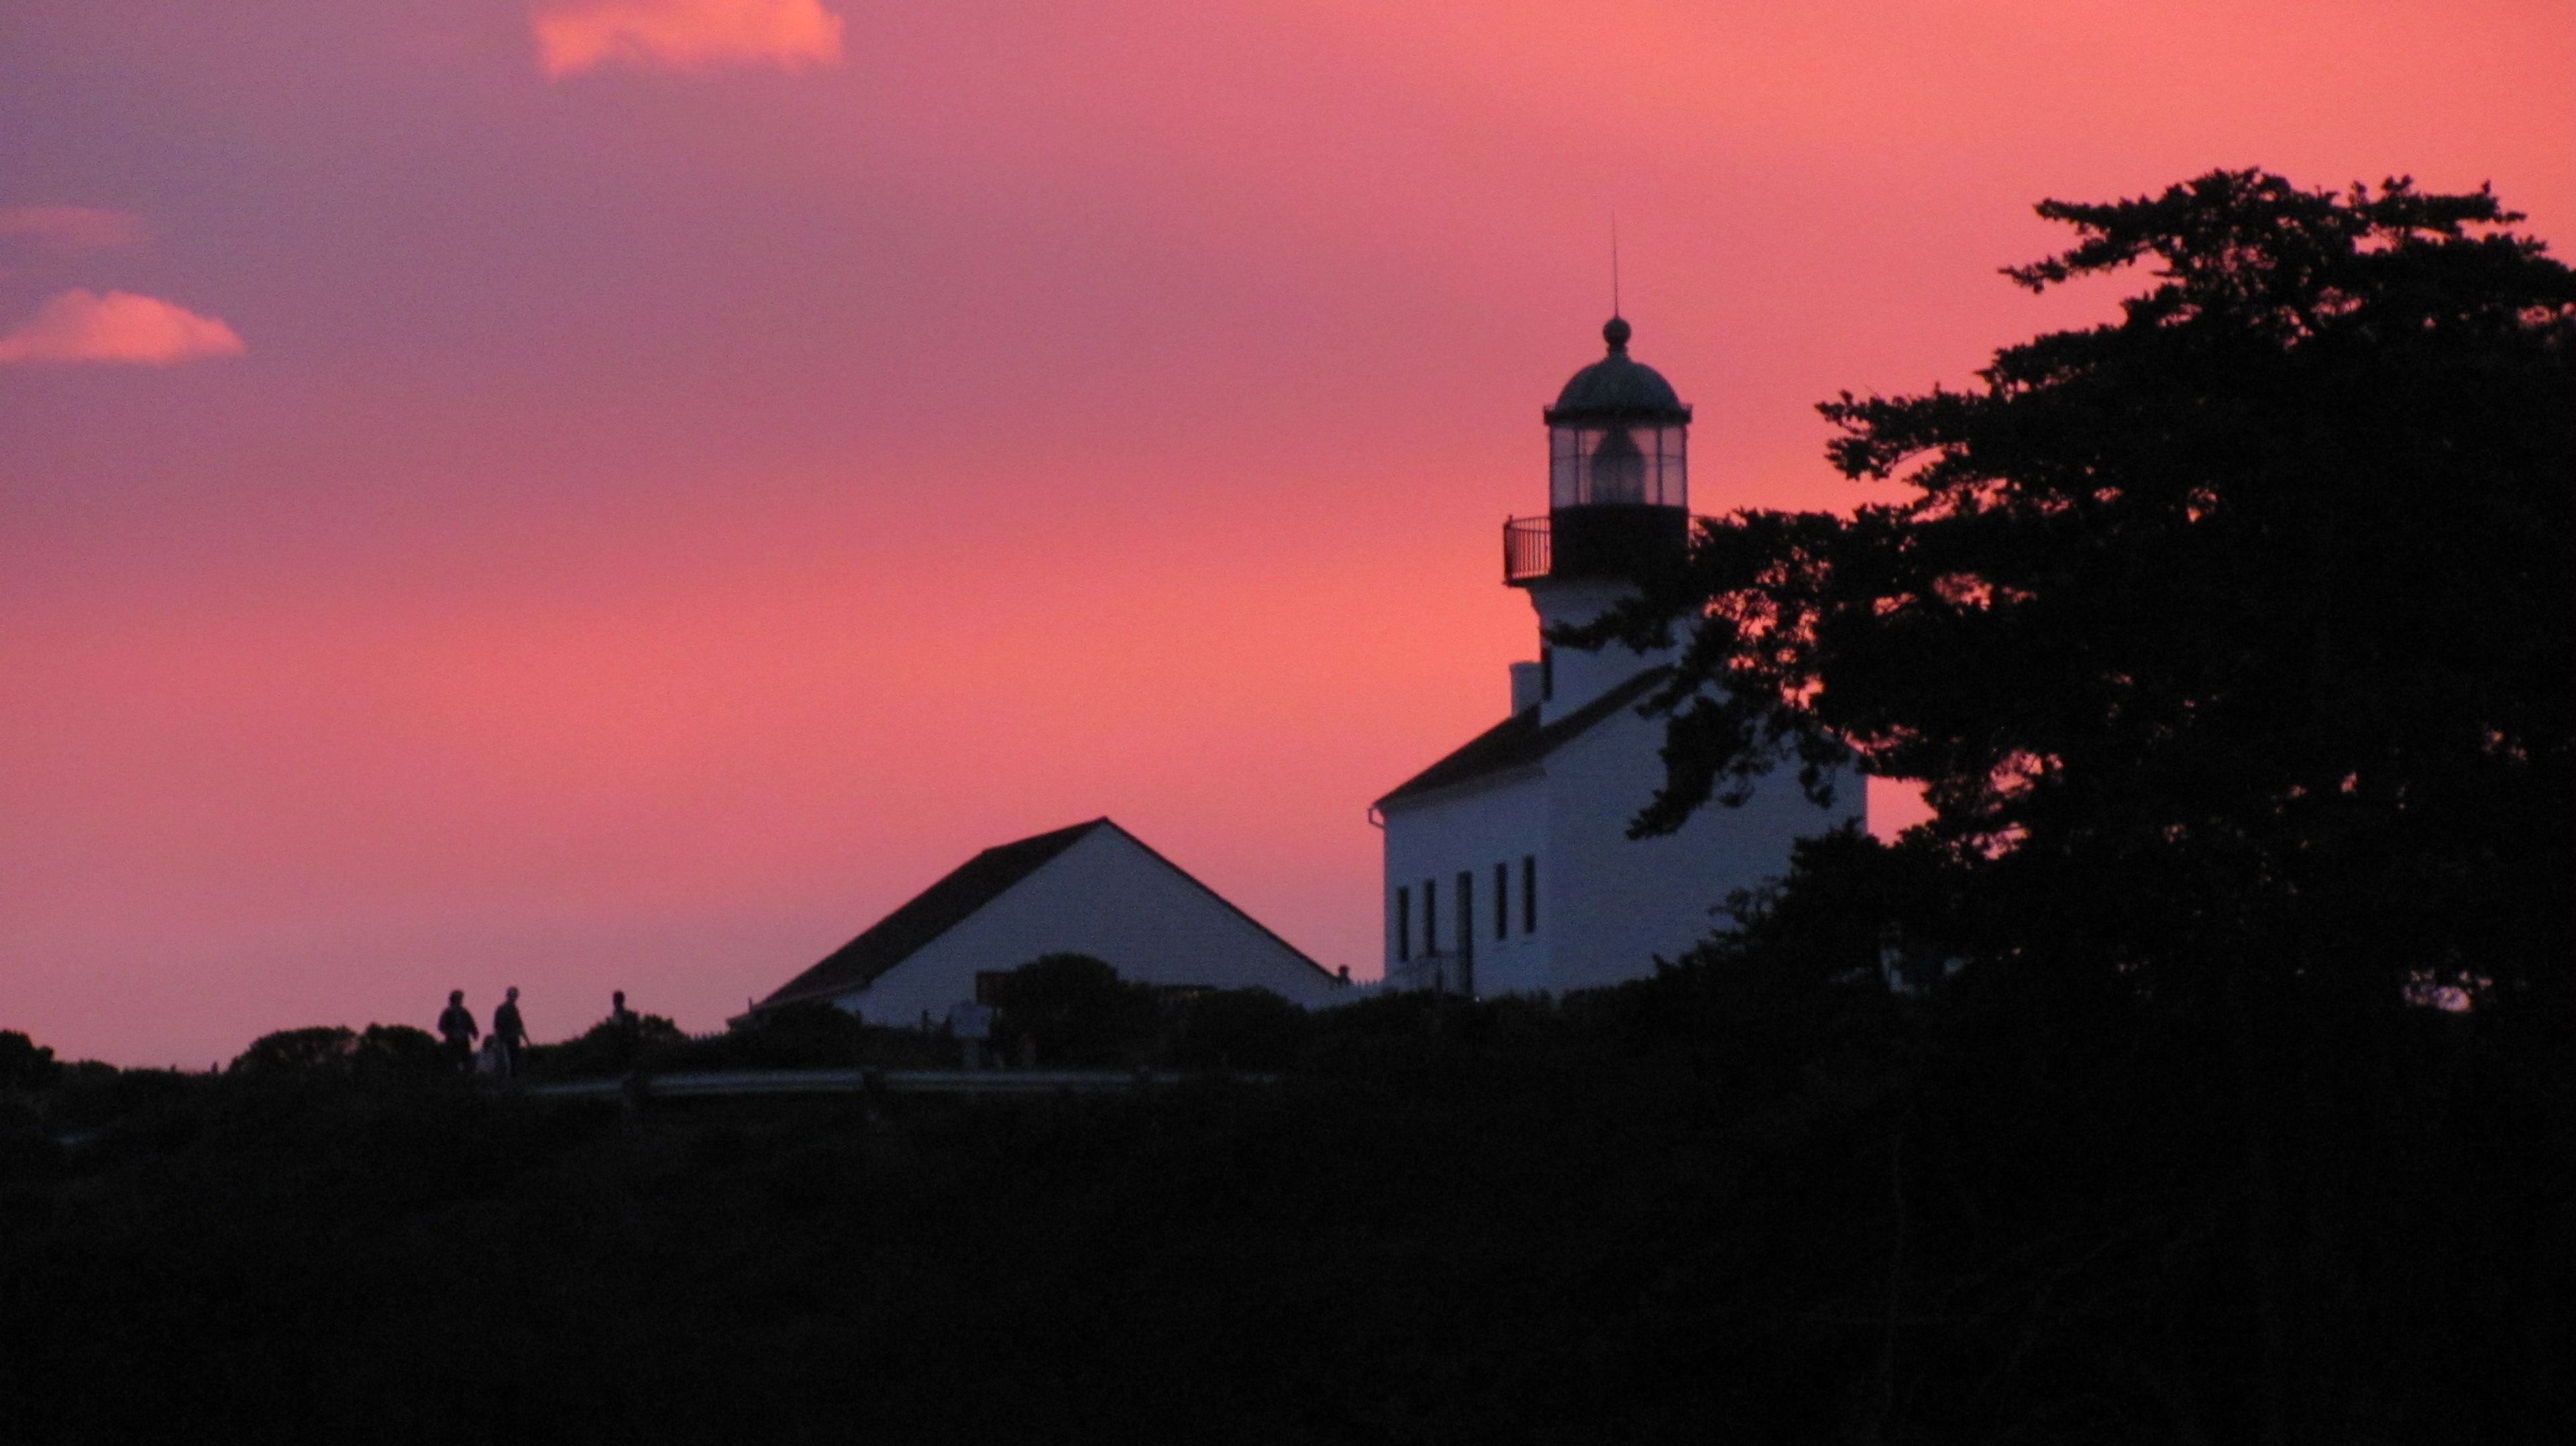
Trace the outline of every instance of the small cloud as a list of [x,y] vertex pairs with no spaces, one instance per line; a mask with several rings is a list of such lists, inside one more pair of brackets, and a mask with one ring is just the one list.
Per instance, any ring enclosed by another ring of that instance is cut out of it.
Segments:
[[838,63],[842,56],[843,19],[823,8],[821,0],[571,0],[539,9],[533,16],[541,69],[552,80],[611,64],[682,71],[729,65],[774,65],[790,71]]
[[143,239],[139,220],[127,212],[71,205],[0,206],[0,238],[25,237],[56,251],[73,252],[136,245]]
[[76,287],[47,300],[30,320],[0,337],[0,363],[104,362],[164,365],[191,359],[239,355],[247,350],[241,338],[226,323],[147,296],[118,291],[100,294]]

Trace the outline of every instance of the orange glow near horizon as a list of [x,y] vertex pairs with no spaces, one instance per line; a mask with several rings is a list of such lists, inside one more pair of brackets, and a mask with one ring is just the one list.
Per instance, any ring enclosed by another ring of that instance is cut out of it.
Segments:
[[1614,209],[1635,350],[1694,402],[1694,505],[1846,507],[1860,494],[1823,466],[1820,397],[1966,381],[1996,345],[2107,315],[2115,286],[2032,299],[1994,274],[2062,243],[2031,202],[2137,194],[2218,166],[2262,165],[2314,186],[2409,172],[2436,190],[2493,183],[2545,239],[2576,230],[2576,4],[2032,5],[1326,4],[864,7],[851,0],[405,0],[353,10],[282,0],[211,33],[173,0],[32,0],[1,57],[0,325],[27,353],[202,365],[0,365],[0,817],[0,1021],[70,1055],[204,1067],[273,1027],[430,1019],[450,987],[482,1009],[516,983],[541,1039],[598,1019],[611,989],[704,1031],[983,846],[1106,813],[1328,965],[1375,972],[1379,884],[1366,802],[1502,713],[1508,663],[1535,648],[1525,600],[1499,585],[1498,521],[1545,506],[1544,401],[1599,349]]

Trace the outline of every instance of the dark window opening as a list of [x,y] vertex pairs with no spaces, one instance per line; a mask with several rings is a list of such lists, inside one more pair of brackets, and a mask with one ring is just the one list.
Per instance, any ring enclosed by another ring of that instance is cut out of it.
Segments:
[[1509,931],[1508,885],[1509,875],[1508,865],[1499,861],[1494,867],[1494,936],[1497,941],[1507,940]]
[[1411,954],[1410,887],[1400,886],[1395,891],[1394,908],[1395,912],[1394,927],[1396,957],[1399,962],[1409,961]]
[[1460,993],[1472,997],[1475,992],[1473,965],[1473,940],[1475,929],[1474,899],[1473,894],[1475,875],[1472,870],[1460,870],[1456,877],[1457,888],[1458,986]]
[[1524,933],[1534,933],[1538,925],[1537,867],[1535,855],[1525,855],[1522,861],[1522,909]]
[[1436,881],[1427,879],[1422,884],[1423,916],[1423,941],[1424,953],[1428,956],[1436,956],[1438,952],[1437,937],[1437,920],[1438,914]]
[[1540,694],[1543,701],[1553,700],[1553,646],[1543,645],[1540,658]]

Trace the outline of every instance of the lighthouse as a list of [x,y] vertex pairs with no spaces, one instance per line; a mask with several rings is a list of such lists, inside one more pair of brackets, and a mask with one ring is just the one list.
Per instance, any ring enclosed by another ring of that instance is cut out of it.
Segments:
[[1691,528],[1687,450],[1692,413],[1661,373],[1629,356],[1633,327],[1616,315],[1601,329],[1606,354],[1575,372],[1542,414],[1548,437],[1548,511],[1503,522],[1503,582],[1526,593],[1536,614],[1537,658],[1510,664],[1510,713],[1376,801],[1384,832],[1385,978],[1389,986],[1471,994],[1558,993],[1644,976],[1709,935],[1730,892],[1759,886],[1786,871],[1793,842],[1861,817],[1858,777],[1833,778],[1834,806],[1818,807],[1789,781],[1769,779],[1740,807],[1706,806],[1673,835],[1630,840],[1626,828],[1662,783],[1662,722],[1637,708],[1670,673],[1675,649],[1641,652],[1615,642],[1596,650],[1555,647],[1551,631],[1593,621],[1687,559]]

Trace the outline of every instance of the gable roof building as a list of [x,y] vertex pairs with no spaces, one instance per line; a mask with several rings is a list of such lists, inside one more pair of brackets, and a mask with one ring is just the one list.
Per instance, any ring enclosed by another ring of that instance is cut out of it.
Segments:
[[1079,953],[1101,958],[1128,981],[1221,988],[1261,987],[1302,1005],[1319,1002],[1341,983],[1333,974],[1106,817],[985,849],[757,1003],[753,1015],[797,1002],[824,1001],[878,1024],[912,1024],[978,997],[978,977],[1001,974],[1048,953]]

